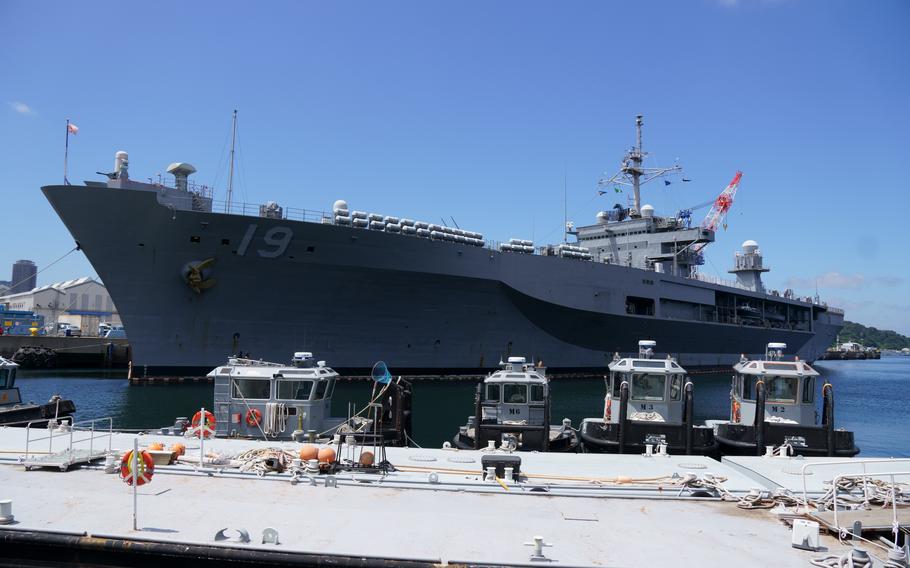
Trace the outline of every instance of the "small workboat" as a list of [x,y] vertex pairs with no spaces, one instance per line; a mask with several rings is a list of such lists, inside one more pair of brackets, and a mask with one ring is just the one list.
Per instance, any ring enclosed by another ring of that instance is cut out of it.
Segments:
[[75,405],[72,400],[64,399],[55,394],[46,404],[22,403],[19,388],[15,386],[16,374],[19,364],[0,356],[0,425],[25,426],[29,424],[33,427],[45,426],[48,420],[60,421],[69,418],[76,410]]
[[834,428],[834,409],[833,386],[826,381],[822,387],[823,408],[820,422],[815,400],[818,372],[807,363],[796,358],[790,361],[784,361],[785,343],[768,343],[764,359],[751,361],[744,356],[735,366],[731,392],[731,412],[729,421],[707,421],[714,429],[721,453],[727,455],[762,455],[772,448],[787,447],[785,452],[805,456],[825,456],[852,457],[859,453],[859,448],[855,446],[853,432]]
[[230,358],[226,364],[215,368],[208,375],[214,381],[214,413],[200,410],[190,423],[185,419],[178,419],[175,429],[184,429],[188,426],[198,429],[201,425],[213,432],[216,437],[247,438],[261,438],[269,440],[327,440],[336,435],[351,436],[359,443],[373,442],[387,446],[406,446],[411,432],[411,384],[399,378],[394,379],[383,362],[376,363],[373,370],[373,388],[370,401],[362,410],[347,417],[332,417],[330,413],[332,397],[339,374],[323,361],[316,361],[311,352],[295,352],[291,364],[274,363],[235,357]]
[[488,376],[477,387],[475,398],[475,415],[468,418],[467,424],[460,427],[454,438],[454,446],[460,449],[479,449],[498,444],[505,449],[530,451],[575,452],[578,446],[578,439],[569,419],[564,419],[562,425],[550,425],[550,386],[542,364],[535,365],[527,363],[524,357],[508,357],[507,363],[500,363],[502,368]]
[[[715,455],[717,447],[712,428],[694,423],[694,384],[687,379],[686,370],[671,357],[653,358],[656,341],[641,340],[638,357],[620,358],[617,353],[609,365],[610,375],[605,381],[607,390],[603,418],[587,418],[582,421],[579,431],[584,451],[598,453],[650,453],[654,450],[664,453]],[[612,407],[615,399],[618,408]]]

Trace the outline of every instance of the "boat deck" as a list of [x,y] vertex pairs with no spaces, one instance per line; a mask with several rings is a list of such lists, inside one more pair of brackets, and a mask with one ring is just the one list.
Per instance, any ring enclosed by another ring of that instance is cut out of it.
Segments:
[[[199,440],[181,438],[188,448],[181,464],[156,467],[153,482],[138,488],[138,531],[133,530],[133,491],[114,474],[105,474],[101,465],[77,466],[64,473],[55,469],[25,470],[16,453],[25,449],[25,431],[0,427],[0,499],[12,499],[16,524],[0,526],[0,543],[39,536],[71,539],[74,547],[101,546],[127,563],[130,555],[153,545],[173,554],[176,544],[187,554],[203,557],[218,551],[233,554],[252,565],[273,560],[276,553],[289,554],[302,563],[377,565],[416,564],[541,565],[531,559],[531,539],[539,535],[550,545],[542,550],[553,566],[730,566],[806,566],[816,553],[791,548],[790,529],[768,510],[741,510],[732,502],[697,496],[677,483],[680,476],[714,474],[732,494],[743,495],[753,488],[774,489],[773,475],[760,466],[762,459],[780,469],[787,458],[737,458],[735,465],[695,456],[654,457],[596,454],[520,454],[527,481],[484,482],[480,477],[482,452],[438,449],[388,448],[386,457],[399,470],[386,475],[352,473],[292,477],[289,473],[243,474],[219,465],[198,467]],[[301,444],[238,440],[206,440],[205,454],[235,455],[250,449],[272,447],[297,452]],[[246,530],[252,542],[214,541],[215,534],[223,528]],[[114,433],[112,447],[130,450],[137,435]],[[821,537],[827,553],[840,554],[848,550],[834,538]],[[140,447],[153,441],[172,442],[177,438],[157,435],[139,435]],[[261,543],[265,528],[277,529],[279,545]],[[781,476],[794,491],[800,476]]]

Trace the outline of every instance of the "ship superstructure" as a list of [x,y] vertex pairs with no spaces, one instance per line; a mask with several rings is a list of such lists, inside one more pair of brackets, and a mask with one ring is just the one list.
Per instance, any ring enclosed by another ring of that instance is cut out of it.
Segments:
[[[638,117],[638,144],[626,155],[620,173],[606,182],[631,184],[635,202],[599,213],[594,224],[570,230],[578,241],[539,246],[517,237],[504,244],[488,241],[482,233],[392,215],[360,211],[338,199],[328,211],[293,209],[271,201],[261,205],[215,201],[212,190],[188,180],[196,168],[182,161],[170,165],[174,185],[131,180],[126,152],[117,152],[114,170],[105,182],[43,187],[45,194],[104,281],[118,307],[132,343],[134,366],[142,374],[214,367],[227,356],[241,351],[272,360],[292,350],[321,352],[343,371],[366,370],[380,356],[405,373],[482,372],[514,353],[527,353],[545,361],[555,376],[564,371],[601,372],[616,352],[632,352],[640,339],[655,339],[688,368],[731,365],[743,354],[760,354],[770,339],[786,340],[804,360],[813,360],[832,342],[843,321],[843,313],[815,299],[765,290],[759,277],[764,268],[757,244],[748,241],[734,268],[737,281],[721,281],[698,273],[703,248],[714,240],[714,225],[692,227],[688,215],[661,217],[639,200],[642,183],[679,171],[679,167],[644,169]],[[715,202],[715,221],[728,210],[739,176]]]

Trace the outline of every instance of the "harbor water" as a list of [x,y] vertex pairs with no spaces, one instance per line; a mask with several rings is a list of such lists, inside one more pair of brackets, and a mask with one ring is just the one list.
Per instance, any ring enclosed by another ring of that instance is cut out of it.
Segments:
[[[93,370],[59,371],[20,371],[17,382],[24,401],[44,402],[56,393],[75,401],[78,420],[112,416],[115,428],[149,428],[170,425],[176,416],[190,416],[201,407],[211,408],[213,399],[212,385],[203,383],[156,386],[129,386],[124,372]],[[853,431],[862,456],[910,457],[910,421],[907,416],[910,400],[910,357],[892,357],[879,360],[817,362],[815,368],[835,386],[836,426]],[[437,447],[451,438],[472,412],[476,381],[415,381],[413,399],[413,439],[422,446]],[[602,380],[580,379],[559,379],[552,382],[552,420],[557,423],[563,417],[571,419],[576,428],[582,418],[600,416],[603,410],[604,384]],[[694,376],[696,416],[699,420],[728,417],[731,373]],[[371,383],[366,381],[339,381],[333,401],[333,415],[347,415],[350,403],[360,409],[370,398]],[[816,400],[820,408],[820,380]]]

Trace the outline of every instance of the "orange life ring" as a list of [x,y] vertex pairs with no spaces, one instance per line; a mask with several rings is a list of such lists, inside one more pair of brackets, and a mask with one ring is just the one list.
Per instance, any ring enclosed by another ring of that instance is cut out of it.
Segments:
[[[136,485],[140,486],[150,482],[154,472],[154,463],[150,454],[145,451],[140,451],[138,463],[138,469],[136,473]],[[120,472],[120,476],[123,481],[129,485],[133,485],[133,472],[132,468],[133,462],[133,450],[126,452],[121,461]]]
[[738,400],[734,399],[732,401],[732,409],[731,413],[733,422],[738,423],[741,421],[741,406]]
[[612,396],[609,392],[606,397],[605,407],[604,414],[604,422],[610,422],[612,417]]
[[204,411],[204,423],[203,418],[202,411],[197,411],[191,420],[192,428],[195,430],[194,435],[198,437],[210,438],[215,432],[216,420],[213,414],[209,411]]
[[245,417],[245,421],[248,426],[254,427],[258,427],[261,423],[262,418],[262,414],[260,410],[254,408],[250,408],[246,413]]

